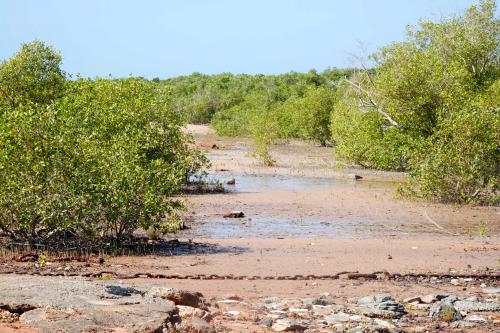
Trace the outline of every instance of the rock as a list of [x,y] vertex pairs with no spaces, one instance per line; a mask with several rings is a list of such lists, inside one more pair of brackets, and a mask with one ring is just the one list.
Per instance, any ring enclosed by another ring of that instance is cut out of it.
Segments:
[[350,303],[363,304],[378,303],[390,301],[394,301],[394,299],[389,295],[374,295],[370,296],[367,296],[359,298],[352,298],[348,301],[352,302]]
[[240,296],[236,294],[227,294],[223,296],[225,300],[240,301],[239,302],[243,301],[243,298]]
[[368,325],[364,327],[362,331],[364,333],[391,333],[391,329],[388,328],[383,326],[377,325]]
[[229,180],[225,183],[228,185],[235,185],[236,183],[236,182],[235,178],[233,178]]
[[336,313],[338,314],[334,314],[326,316],[324,318],[328,324],[343,323],[348,322],[352,319],[350,319],[351,316],[347,314],[343,313]]
[[267,304],[275,303],[279,303],[280,301],[281,300],[277,297],[269,297],[264,299],[263,298],[263,302]]
[[410,297],[403,299],[403,303],[412,303],[416,302],[419,303],[421,302],[421,298],[418,296],[412,296],[414,297]]
[[346,333],[364,333],[366,327],[358,326],[356,327],[354,327],[347,330]]
[[459,320],[463,319],[460,313],[451,303],[443,301],[439,302],[435,303],[430,307],[429,315],[432,319],[441,321],[450,322]]
[[232,305],[241,303],[240,301],[236,300],[228,299],[224,299],[226,300],[221,300],[216,302],[219,304]]
[[376,325],[381,326],[388,329],[394,329],[396,326],[392,323],[388,321],[376,318],[374,321]]
[[406,312],[403,305],[397,302],[389,295],[374,295],[372,296],[367,296],[355,299],[351,299],[350,301],[361,305],[362,306],[358,309],[360,313],[368,317],[374,317],[391,319],[392,318],[399,318],[405,314]]
[[468,315],[464,320],[468,322],[472,322],[484,324],[489,324],[489,320],[481,316],[477,315]]
[[482,291],[483,293],[488,294],[496,295],[500,295],[500,288],[483,288]]
[[19,320],[19,314],[10,312],[5,310],[0,310],[0,323],[11,323],[15,322]]
[[239,316],[240,315],[240,311],[232,310],[230,311],[228,311],[224,312],[224,316],[232,318],[235,318]]
[[457,328],[463,329],[464,328],[472,328],[478,325],[478,323],[463,321],[465,320],[458,320],[460,321],[456,321],[450,324],[450,328],[456,329]]
[[487,302],[461,301],[457,301],[454,305],[457,310],[465,312],[476,311],[480,312],[484,311],[489,312],[493,312],[500,311],[500,302]]
[[450,283],[455,286],[460,286],[464,284],[465,284],[465,283],[464,279],[452,279],[451,278]]
[[445,298],[441,300],[445,302],[453,303],[459,300],[460,299],[456,296],[454,295],[450,295]]
[[169,300],[173,302],[177,305],[181,305],[199,308],[206,310],[207,308],[205,301],[202,294],[198,292],[191,292],[175,288],[161,287],[152,287],[147,293],[146,291],[145,297],[154,298],[160,298]]
[[287,317],[287,312],[279,310],[274,310],[269,312],[271,313],[269,314],[270,318],[275,319],[282,319]]
[[411,307],[412,306],[414,310],[423,310],[428,311],[432,305],[433,304],[425,304],[415,303],[411,303]]
[[325,306],[334,304],[335,303],[324,298],[309,298],[307,299],[303,299],[303,304],[308,305],[316,305]]
[[359,180],[363,178],[362,176],[352,173],[350,174],[349,174],[345,177],[347,177],[347,179],[355,180]]
[[422,296],[420,297],[422,303],[429,304],[434,303],[443,299],[449,296],[448,294],[427,294],[429,295]]
[[353,315],[349,317],[350,321],[355,322],[360,322],[366,320],[367,318],[363,316],[355,315]]
[[189,319],[182,321],[180,325],[176,331],[179,332],[183,332],[204,333],[215,333],[216,331],[213,326],[208,323],[204,320],[197,317],[193,317]]
[[278,319],[272,326],[272,330],[276,332],[302,332],[304,331],[308,328],[302,324],[292,320],[290,320]]
[[165,322],[169,321],[175,313],[176,309],[174,304],[170,301],[170,306],[155,304],[113,305],[109,306],[96,306],[95,308],[81,309],[68,309],[62,310],[48,307],[40,308],[23,313],[20,318],[21,323],[39,330],[44,333],[61,332],[69,333],[92,332],[90,331],[100,332],[113,329],[118,327],[128,332],[152,332],[161,331]]
[[261,326],[267,327],[271,327],[273,324],[273,319],[269,317],[265,316],[267,317],[262,318],[259,322],[258,324]]
[[219,149],[218,145],[214,143],[211,147],[213,149]]
[[345,332],[346,330],[346,326],[342,324],[339,323],[331,325],[333,330],[333,332]]
[[164,324],[170,321],[176,316],[177,310],[175,304],[169,300],[145,298],[141,294],[146,293],[146,289],[127,289],[128,286],[115,283],[110,284],[109,281],[94,281],[78,277],[55,277],[20,275],[1,275],[0,280],[0,303],[12,306],[15,310],[22,311],[20,322],[43,332],[83,332],[94,331],[98,332],[109,331],[119,328],[127,332],[152,332],[161,330]]
[[397,302],[393,301],[385,301],[387,302],[375,303],[369,303],[362,306],[359,310],[362,314],[368,317],[376,318],[380,318],[391,319],[399,318],[406,314],[405,309],[403,305]]
[[179,305],[177,306],[178,312],[178,314],[181,319],[184,320],[188,319],[194,316],[209,322],[213,319],[211,314],[207,311],[201,309],[188,306]]
[[241,218],[245,217],[245,214],[241,211],[233,211],[229,213],[223,215],[224,218]]
[[109,294],[117,296],[132,296],[132,294],[144,295],[143,294],[145,293],[143,291],[130,287],[124,287],[117,285],[106,285],[106,290]]

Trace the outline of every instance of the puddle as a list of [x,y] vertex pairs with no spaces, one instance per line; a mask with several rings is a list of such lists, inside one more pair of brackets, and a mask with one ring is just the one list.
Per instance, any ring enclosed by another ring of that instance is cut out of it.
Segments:
[[[208,181],[213,182],[219,181],[225,183],[234,177],[236,181],[236,185],[224,185],[226,190],[231,194],[236,194],[235,199],[246,213],[251,212],[246,218],[223,218],[222,214],[216,213],[196,217],[190,229],[179,232],[183,237],[198,238],[324,238],[340,239],[370,238],[396,235],[400,237],[417,233],[421,235],[428,234],[435,234],[435,230],[426,225],[419,224],[409,218],[396,218],[384,215],[377,216],[376,212],[359,212],[356,217],[350,217],[351,213],[348,209],[341,217],[337,214],[325,214],[320,211],[305,212],[292,200],[287,207],[278,207],[279,216],[273,215],[272,199],[269,203],[263,202],[248,204],[240,201],[237,194],[250,193],[266,193],[267,198],[273,198],[268,193],[276,191],[278,196],[285,191],[298,192],[324,188],[374,188],[394,191],[397,183],[385,180],[373,181],[362,180],[356,181],[343,178],[325,177],[311,177],[296,175],[259,175],[245,174],[235,175],[229,172],[217,172],[208,175]],[[227,211],[226,205],[232,204],[213,201],[208,196],[206,204],[213,207],[217,206],[216,211]]]
[[215,182],[219,181],[224,183],[233,178],[237,181],[235,185],[225,185],[225,189],[229,192],[234,193],[245,193],[252,192],[254,193],[272,191],[300,191],[321,188],[344,187],[375,187],[389,189],[396,187],[393,181],[370,181],[364,180],[358,181],[328,177],[314,177],[287,175],[252,175],[248,174],[238,175],[233,175],[229,173],[218,172],[209,174],[206,179],[210,182]]
[[362,221],[357,222],[345,219],[330,221],[311,219],[291,219],[275,218],[268,216],[257,216],[259,217],[245,218],[209,218],[202,221],[197,221],[193,228],[181,232],[180,234],[185,237],[198,238],[213,238],[217,239],[224,238],[315,238],[347,239],[386,236],[393,234],[403,238],[405,234],[409,235],[416,232],[420,234],[435,234],[428,227],[417,224],[407,223],[404,227],[392,225],[381,221],[368,224]]

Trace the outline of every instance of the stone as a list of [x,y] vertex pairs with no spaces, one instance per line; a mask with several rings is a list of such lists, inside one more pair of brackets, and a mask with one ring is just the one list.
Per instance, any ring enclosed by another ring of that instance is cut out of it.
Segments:
[[412,306],[414,310],[423,310],[428,311],[432,305],[433,304],[425,304],[415,303],[411,303],[411,307]]
[[224,316],[232,318],[235,318],[239,316],[240,315],[240,311],[232,310],[230,311],[228,311],[224,312]]
[[224,300],[217,301],[218,304],[232,305],[241,303],[241,302],[237,300],[226,299]]
[[465,320],[458,320],[460,321],[456,321],[452,323],[451,323],[450,327],[454,329],[459,328],[472,328],[476,326],[477,324],[478,323],[463,321]]
[[435,303],[430,307],[429,315],[432,319],[442,321],[451,322],[463,319],[460,313],[451,303],[443,301],[439,302]]
[[358,315],[353,315],[349,317],[350,321],[355,322],[360,322],[367,319],[366,317]]
[[378,318],[393,319],[399,318],[406,314],[405,309],[403,305],[394,301],[385,301],[387,302],[365,304],[359,309],[360,313],[368,317],[374,318]]
[[403,301],[401,302],[406,303],[412,303],[416,302],[419,303],[421,302],[421,298],[418,296],[412,296],[414,297],[410,297],[403,299]]
[[278,310],[271,310],[269,316],[273,319],[281,319],[286,318],[288,313],[284,311]]
[[350,319],[351,316],[345,313],[336,313],[338,314],[334,314],[326,316],[324,318],[328,324],[343,323],[348,322],[352,319]]
[[13,323],[19,320],[19,314],[10,312],[5,310],[0,310],[0,323]]
[[379,326],[381,326],[388,329],[394,329],[396,326],[392,323],[388,321],[376,318],[375,320],[374,318],[374,323]]
[[308,298],[302,300],[303,304],[308,305],[316,305],[325,306],[334,304],[335,303],[324,298]]
[[306,330],[307,326],[304,325],[293,320],[289,320],[279,319],[272,326],[272,330],[276,332],[302,332]]
[[263,302],[267,304],[275,303],[279,303],[280,301],[281,300],[277,297],[269,297],[264,299],[263,298]]
[[193,317],[197,317],[206,321],[209,322],[213,319],[211,314],[207,311],[197,308],[188,306],[178,305],[177,308],[179,317],[184,320]]
[[1,275],[0,280],[0,303],[22,313],[19,319],[22,324],[27,325],[41,332],[86,332],[93,331],[100,332],[118,329],[128,332],[148,332],[161,331],[164,325],[174,319],[177,315],[177,309],[174,302],[162,299],[146,298],[142,296],[147,290],[138,288],[128,289],[129,286],[77,277],[57,277],[18,275]]
[[427,294],[429,295],[422,296],[420,297],[422,303],[429,304],[434,303],[443,299],[449,296],[448,294]]
[[23,313],[20,317],[21,323],[37,329],[43,333],[61,332],[72,333],[88,332],[93,331],[99,332],[109,329],[120,328],[128,332],[151,332],[160,331],[166,322],[170,320],[176,311],[174,303],[170,302],[171,306],[146,304],[95,306],[95,308],[79,309],[58,309],[47,307],[40,308]]
[[356,180],[361,180],[363,177],[359,175],[352,173],[346,175],[347,179]]
[[229,180],[225,183],[228,185],[235,185],[236,183],[236,182],[235,178],[233,178]]
[[484,302],[476,301],[478,302],[470,301],[457,301],[454,305],[457,310],[459,311],[466,312],[474,311],[483,312],[481,311],[490,312],[495,312],[500,311],[500,302]]
[[191,292],[175,288],[161,287],[154,287],[147,291],[144,297],[155,298],[160,298],[169,300],[173,302],[177,305],[181,305],[204,309],[206,310],[207,308],[205,301],[202,294],[198,292]]
[[240,211],[233,211],[228,213],[227,213],[222,216],[225,218],[241,218],[245,217],[245,216],[244,212]]
[[215,328],[204,320],[197,317],[193,317],[189,319],[182,321],[179,327],[176,331],[181,332],[186,332],[207,333],[214,333],[216,332]]
[[484,288],[483,287],[482,292],[486,294],[496,295],[500,295],[500,288]]
[[454,295],[450,295],[445,298],[441,300],[445,302],[453,303],[459,300],[460,299],[456,296]]
[[469,315],[464,318],[464,321],[471,322],[479,323],[484,324],[488,324],[489,322],[489,320],[481,316],[477,315]]
[[388,301],[394,301],[394,299],[389,295],[374,295],[370,296],[367,296],[359,298],[351,298],[349,301],[353,303],[360,304],[380,303]]
[[112,295],[119,296],[132,296],[132,294],[144,295],[143,294],[145,293],[143,291],[130,287],[123,287],[119,285],[107,285],[105,286],[107,293],[108,293]]
[[269,317],[265,317],[263,318],[259,321],[259,325],[262,326],[267,327],[271,327],[273,324],[273,319]]

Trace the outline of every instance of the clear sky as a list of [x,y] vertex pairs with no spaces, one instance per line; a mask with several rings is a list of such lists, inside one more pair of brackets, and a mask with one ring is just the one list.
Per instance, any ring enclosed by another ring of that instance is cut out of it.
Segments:
[[194,72],[211,73],[229,72],[238,73],[280,73],[290,71],[306,71],[312,68],[343,67],[353,65],[350,54],[359,52],[360,42],[369,52],[403,38],[406,25],[418,23],[419,18],[436,19],[458,13],[478,1],[470,0],[240,0],[23,0],[0,0],[0,59],[9,58],[19,47],[20,43],[38,39],[55,46],[63,55],[63,67],[67,72],[87,76],[104,76],[110,74],[118,78],[127,75],[165,78]]

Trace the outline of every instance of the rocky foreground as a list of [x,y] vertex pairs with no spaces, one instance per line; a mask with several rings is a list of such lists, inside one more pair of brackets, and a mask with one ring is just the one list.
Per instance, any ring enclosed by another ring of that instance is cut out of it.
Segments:
[[[0,332],[15,324],[31,328],[39,332],[257,332],[401,332],[466,331],[475,332],[498,331],[500,327],[500,288],[481,286],[474,296],[466,297],[440,293],[410,297],[405,299],[396,299],[389,295],[362,295],[350,298],[342,305],[333,295],[326,292],[309,298],[279,298],[275,297],[252,299],[244,299],[236,294],[227,295],[221,298],[205,299],[202,294],[173,288],[155,286],[141,287],[109,280],[93,280],[75,277],[51,277],[20,275],[0,275]],[[466,283],[469,281],[452,281],[452,283]]]

